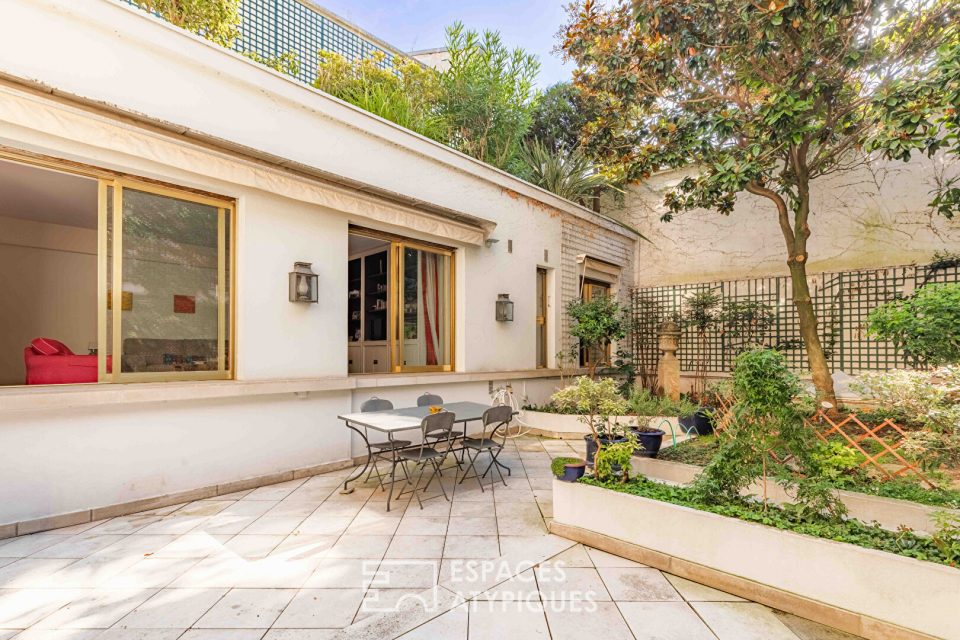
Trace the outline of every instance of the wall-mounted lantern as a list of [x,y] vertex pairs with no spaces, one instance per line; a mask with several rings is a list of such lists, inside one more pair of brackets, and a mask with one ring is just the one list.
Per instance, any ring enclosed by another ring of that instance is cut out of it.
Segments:
[[289,301],[294,302],[318,303],[318,275],[314,273],[311,267],[313,263],[299,262],[295,262],[294,266],[294,270],[289,273]]
[[499,322],[512,322],[514,319],[514,303],[509,298],[509,294],[498,294],[498,298],[496,302],[496,320]]

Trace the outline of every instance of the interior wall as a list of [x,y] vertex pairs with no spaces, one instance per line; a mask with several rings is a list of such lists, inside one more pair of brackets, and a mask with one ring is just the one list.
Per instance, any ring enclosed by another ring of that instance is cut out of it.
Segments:
[[89,345],[97,341],[97,234],[96,230],[0,216],[0,328],[0,385],[21,385],[25,380],[23,349],[36,337],[47,337],[61,340],[77,354],[86,354]]
[[[178,243],[172,250],[159,243],[148,243],[141,239],[124,239],[124,252],[128,253],[131,244],[136,243],[135,260],[128,254],[124,262],[124,291],[133,293],[133,309],[122,312],[124,337],[167,339],[217,339],[218,309],[216,296],[217,278],[217,252],[216,248]],[[174,313],[174,295],[194,296],[195,313]]]

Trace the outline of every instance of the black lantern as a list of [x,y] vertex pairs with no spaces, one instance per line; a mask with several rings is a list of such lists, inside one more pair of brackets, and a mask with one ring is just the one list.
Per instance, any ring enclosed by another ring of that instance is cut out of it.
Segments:
[[289,301],[294,302],[318,303],[318,275],[313,272],[311,268],[312,263],[300,262],[295,262],[294,270],[289,273]]
[[496,320],[499,322],[512,322],[514,319],[514,303],[509,298],[509,294],[498,294],[498,298],[496,302]]

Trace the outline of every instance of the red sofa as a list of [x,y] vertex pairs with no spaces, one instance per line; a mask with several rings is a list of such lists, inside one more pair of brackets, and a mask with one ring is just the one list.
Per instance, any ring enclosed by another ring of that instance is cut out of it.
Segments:
[[[33,385],[83,383],[94,383],[98,381],[97,355],[75,355],[64,343],[48,338],[38,338],[33,340],[29,346],[24,349],[24,358],[26,373],[26,385]],[[111,358],[107,357],[107,371],[111,366]]]

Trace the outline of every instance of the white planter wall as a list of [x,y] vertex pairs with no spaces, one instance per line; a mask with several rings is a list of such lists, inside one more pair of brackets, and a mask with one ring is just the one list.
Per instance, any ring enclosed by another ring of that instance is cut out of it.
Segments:
[[956,614],[960,584],[960,569],[842,543],[810,537],[663,502],[585,485],[555,481],[553,488],[554,522],[587,530],[840,609],[941,638],[960,638],[960,618]]

